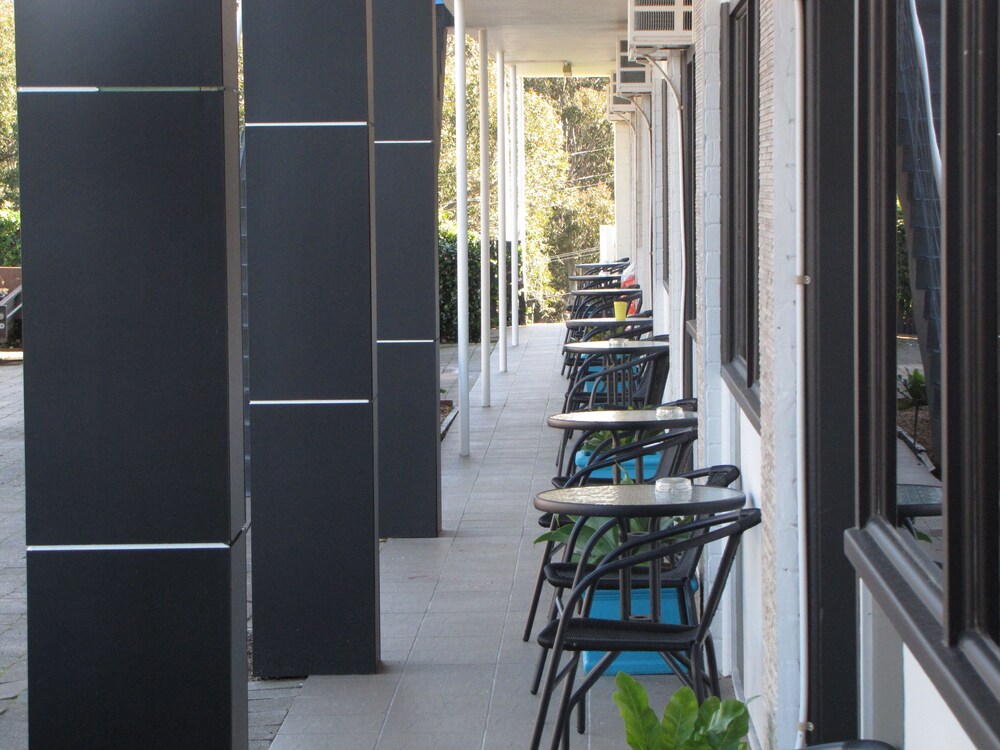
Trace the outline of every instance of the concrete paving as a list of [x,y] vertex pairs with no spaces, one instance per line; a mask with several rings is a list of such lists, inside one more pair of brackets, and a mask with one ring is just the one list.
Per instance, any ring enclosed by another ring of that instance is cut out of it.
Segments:
[[[369,749],[385,750],[514,749],[528,746],[538,701],[528,690],[538,647],[520,640],[541,552],[532,542],[540,532],[531,499],[536,492],[550,487],[559,435],[544,424],[546,415],[561,410],[565,381],[560,377],[562,325],[536,325],[520,329],[520,346],[508,349],[508,373],[497,372],[497,351],[492,352],[492,407],[480,408],[479,381],[472,390],[470,421],[471,456],[460,457],[458,424],[453,426],[442,446],[444,532],[437,540],[388,540],[381,553],[383,669],[376,676],[308,677],[272,745],[272,750]],[[587,736],[573,738],[573,748],[621,748],[624,744],[624,729],[612,698],[613,680],[604,677],[590,695]],[[651,704],[660,708],[678,683],[674,677],[643,677],[651,693]]]
[[[249,683],[250,750],[366,749],[496,750],[527,747],[538,700],[527,691],[538,648],[520,639],[540,554],[532,541],[540,532],[530,498],[550,485],[559,435],[544,424],[545,416],[561,409],[565,382],[559,374],[562,325],[538,325],[521,328],[519,347],[508,349],[509,372],[497,373],[497,351],[492,352],[492,407],[480,407],[478,384],[472,391],[470,421],[471,456],[460,458],[458,425],[453,426],[442,446],[444,534],[429,540],[388,540],[382,548],[382,670],[374,676],[313,676],[305,680],[257,681]],[[27,749],[27,702],[22,375],[20,364],[0,364],[0,749]],[[587,735],[573,738],[575,748],[621,748],[625,733],[611,697],[613,683],[604,677],[589,695]],[[673,677],[644,677],[654,707],[661,708],[678,683]],[[453,388],[454,355],[446,348],[442,355],[442,387]],[[469,358],[479,360],[475,346]]]
[[24,498],[24,438],[22,390],[23,382],[23,368],[19,359],[0,359],[0,748],[7,750],[22,750],[27,748],[27,627]]

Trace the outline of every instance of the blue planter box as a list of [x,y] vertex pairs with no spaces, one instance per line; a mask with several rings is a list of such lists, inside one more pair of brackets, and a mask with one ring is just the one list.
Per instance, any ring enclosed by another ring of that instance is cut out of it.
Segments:
[[[672,670],[657,652],[622,652],[605,673],[612,676],[618,672],[626,672],[633,675],[654,674],[671,674]],[[590,617],[609,619],[620,619],[619,591],[615,590],[596,591]],[[665,622],[680,623],[677,596],[678,592],[674,589],[664,589],[661,593],[661,620]],[[639,615],[649,615],[649,599],[647,591],[640,589],[632,592],[632,611]],[[589,672],[607,652],[584,651],[582,661],[584,671]]]
[[[651,477],[656,473],[660,462],[660,454],[643,457],[643,474],[646,478]],[[623,475],[627,475],[637,482],[638,474],[636,458],[619,462],[619,468]],[[578,470],[586,467],[592,455],[592,451],[586,450],[580,450],[575,454],[574,462]],[[614,467],[605,467],[591,472],[590,478],[614,479]]]

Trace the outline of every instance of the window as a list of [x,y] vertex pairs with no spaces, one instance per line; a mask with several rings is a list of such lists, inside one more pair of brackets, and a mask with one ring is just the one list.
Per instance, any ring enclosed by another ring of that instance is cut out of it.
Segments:
[[757,215],[758,189],[758,72],[759,43],[757,0],[741,0],[724,19],[723,37],[722,148],[722,347],[723,375],[752,421],[759,426],[759,395],[758,248]]
[[[998,437],[998,248],[997,155],[998,107],[997,4],[986,0],[967,0],[961,3],[860,3],[857,45],[858,158],[856,187],[857,413],[858,528],[847,533],[846,551],[861,578],[977,746],[1000,747],[1000,441]],[[899,398],[914,400],[908,377],[916,367],[905,356],[916,358],[925,383],[929,463],[941,480],[939,486],[925,477],[919,486],[925,489],[920,515],[913,514],[912,449],[900,443],[896,417]],[[897,314],[904,264],[918,333],[907,356],[897,334]],[[941,58],[927,55],[927,49],[941,49]]]
[[695,173],[696,81],[695,77],[696,67],[694,55],[692,50],[686,57],[682,87],[682,146],[681,161],[683,168],[682,183],[685,271],[683,301],[684,330],[683,335],[683,398],[693,398],[695,394],[696,371],[694,359],[697,307],[696,303],[697,289],[695,210]]
[[669,284],[669,265],[670,241],[669,234],[670,188],[670,146],[671,130],[670,123],[672,114],[674,110],[672,96],[667,81],[662,81],[661,86],[661,117],[662,127],[661,131],[662,139],[662,199],[660,204],[662,208],[662,234],[663,270],[662,277],[664,284]]

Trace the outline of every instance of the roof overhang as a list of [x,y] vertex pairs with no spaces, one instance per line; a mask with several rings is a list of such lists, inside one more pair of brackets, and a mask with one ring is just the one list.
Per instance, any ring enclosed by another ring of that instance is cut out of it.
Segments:
[[[489,46],[491,51],[503,50],[508,64],[517,65],[517,75],[533,77],[564,76],[564,64],[569,62],[574,76],[607,76],[614,72],[616,39],[625,34],[627,22],[627,0],[464,0],[466,28],[470,32],[484,27],[489,33]],[[444,4],[453,12],[455,0],[444,0]]]

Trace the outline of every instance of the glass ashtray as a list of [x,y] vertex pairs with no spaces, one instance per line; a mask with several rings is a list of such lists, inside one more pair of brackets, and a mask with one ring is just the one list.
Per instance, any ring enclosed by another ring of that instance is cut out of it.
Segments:
[[684,412],[682,408],[678,406],[661,406],[656,409],[656,417],[659,419],[676,419],[683,418]]
[[667,477],[657,479],[655,483],[655,493],[658,498],[678,498],[689,497],[692,492],[692,484],[690,479],[683,477]]

